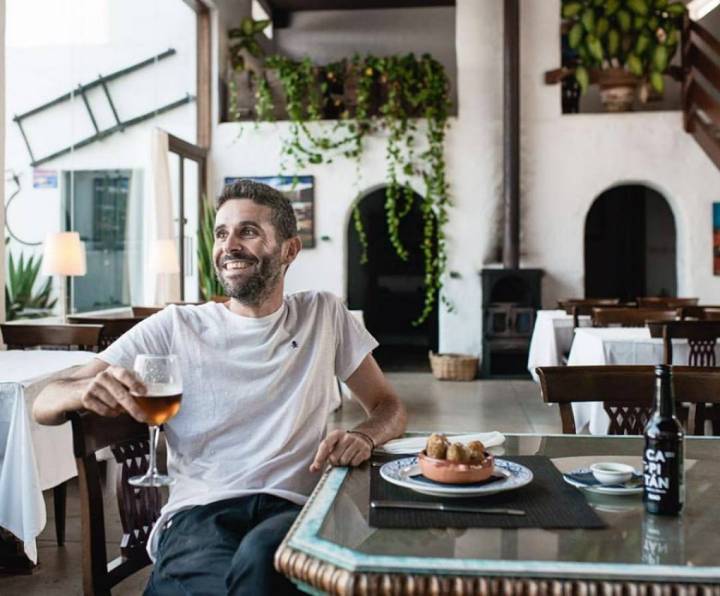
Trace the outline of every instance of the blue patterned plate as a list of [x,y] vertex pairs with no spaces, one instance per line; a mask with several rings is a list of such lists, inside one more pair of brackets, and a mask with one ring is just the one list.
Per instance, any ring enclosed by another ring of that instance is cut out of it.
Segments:
[[423,494],[446,497],[460,497],[483,496],[516,489],[526,485],[532,481],[533,475],[529,469],[519,464],[501,459],[495,458],[495,468],[503,477],[480,483],[468,484],[448,484],[435,482],[424,477],[419,473],[418,457],[414,456],[395,460],[384,464],[380,469],[380,474],[383,479],[393,484],[407,488]]

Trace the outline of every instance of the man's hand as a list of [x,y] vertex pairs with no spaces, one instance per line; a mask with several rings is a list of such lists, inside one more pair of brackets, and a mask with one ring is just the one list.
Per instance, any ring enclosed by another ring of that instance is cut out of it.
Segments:
[[126,411],[136,420],[140,422],[146,422],[147,418],[130,393],[142,395],[147,391],[145,386],[132,371],[116,366],[111,366],[97,374],[81,397],[81,404],[83,408],[104,416],[114,417]]
[[371,454],[371,447],[369,441],[359,434],[350,434],[343,430],[335,430],[328,434],[326,438],[321,442],[314,460],[309,468],[311,472],[319,472],[327,461],[334,466],[345,466],[349,465],[356,466],[370,458]]

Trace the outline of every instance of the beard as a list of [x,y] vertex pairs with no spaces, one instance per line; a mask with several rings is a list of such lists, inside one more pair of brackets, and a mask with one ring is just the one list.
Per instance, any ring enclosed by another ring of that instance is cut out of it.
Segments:
[[223,287],[227,296],[244,304],[257,306],[270,294],[280,280],[282,273],[281,251],[279,249],[269,255],[255,259],[255,270],[247,275],[236,275],[229,279],[222,274],[226,271],[222,267],[225,261],[236,259],[251,260],[244,256],[238,255],[229,255],[222,260],[219,267],[216,263],[215,271],[219,281]]

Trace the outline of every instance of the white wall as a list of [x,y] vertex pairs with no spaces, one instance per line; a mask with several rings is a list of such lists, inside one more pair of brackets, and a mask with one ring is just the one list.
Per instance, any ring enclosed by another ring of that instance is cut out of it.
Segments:
[[[700,296],[703,303],[720,302],[720,281],[712,275],[711,213],[712,191],[720,182],[720,174],[692,138],[683,131],[680,112],[624,114],[561,115],[559,86],[545,86],[542,73],[560,65],[559,0],[526,0],[521,3],[522,149],[521,266],[544,268],[543,303],[551,307],[558,298],[583,295],[583,246],[585,217],[594,199],[609,187],[624,182],[643,183],[657,190],[669,201],[676,218],[678,246],[678,294]],[[459,111],[448,132],[446,156],[454,206],[450,213],[448,270],[457,271],[462,277],[446,280],[445,291],[457,312],[440,312],[440,350],[481,353],[481,303],[479,271],[495,259],[501,221],[500,200],[502,193],[502,0],[457,0],[456,27]],[[326,289],[345,297],[346,233],[355,192],[383,184],[385,175],[384,144],[375,140],[367,145],[360,182],[356,181],[353,163],[339,160],[329,166],[309,167],[300,173],[315,175],[316,236],[329,235],[332,240],[302,254],[288,273],[287,290],[291,291],[307,288]],[[288,128],[281,123],[260,125],[220,124],[214,134],[212,157],[216,190],[225,176],[277,174],[281,136]]]
[[[30,158],[17,126],[10,118],[68,92],[73,87],[173,48],[177,51],[175,55],[108,84],[113,101],[121,119],[127,120],[184,97],[186,93],[195,94],[196,80],[195,13],[181,0],[32,0],[9,0],[8,26],[48,29],[48,38],[9,33],[6,59],[6,100],[3,112],[8,122],[5,138],[6,168],[19,172],[23,190],[13,202],[8,214],[14,232],[25,241],[40,243],[48,233],[59,231],[61,224],[61,179],[57,189],[34,189]],[[150,133],[157,126],[193,143],[196,137],[196,104],[192,102],[41,165],[40,169],[56,170],[60,179],[62,170],[129,169],[143,171],[143,201],[147,239],[153,209],[150,152]],[[94,130],[80,96],[76,96],[72,104],[68,102],[27,120],[24,125],[36,159],[93,134]],[[100,87],[88,92],[88,98],[101,130],[116,124]],[[41,251],[13,242],[10,249],[14,252],[21,250],[27,255]],[[53,19],[66,13],[72,16],[53,27]],[[65,26],[73,28],[67,35],[55,30]],[[82,20],[90,17],[94,20],[89,25]]]
[[[5,130],[5,113],[4,109],[5,101],[5,69],[4,66],[0,69],[0,135],[4,136]],[[4,65],[5,61],[5,0],[0,0],[0,65]],[[0,242],[0,287],[5,288],[5,247],[4,242]],[[5,153],[5,146],[0,142],[0,171],[4,171]],[[0,322],[4,322],[6,317],[4,296],[0,301]],[[0,209],[0,229],[4,229],[4,209]],[[4,176],[0,180],[0,196],[4,196],[4,191],[5,185]]]

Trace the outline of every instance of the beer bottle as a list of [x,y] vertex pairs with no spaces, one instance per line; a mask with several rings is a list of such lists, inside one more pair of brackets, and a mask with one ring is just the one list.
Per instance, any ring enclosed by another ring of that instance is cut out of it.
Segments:
[[675,414],[675,406],[671,380],[670,366],[658,365],[655,369],[656,388],[655,393],[655,409],[645,429],[645,448],[643,458],[644,491],[643,496],[646,511],[651,514],[676,515],[681,511],[684,501],[683,431],[683,429]]

